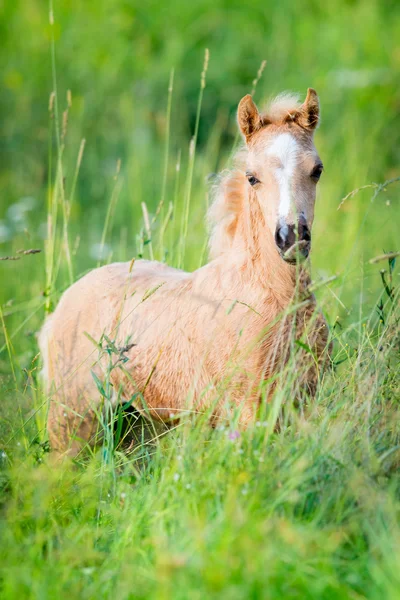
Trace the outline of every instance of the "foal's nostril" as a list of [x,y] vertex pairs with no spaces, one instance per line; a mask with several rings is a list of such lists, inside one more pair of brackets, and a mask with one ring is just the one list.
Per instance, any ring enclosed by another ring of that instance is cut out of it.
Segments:
[[299,221],[298,231],[298,235],[299,241],[311,242],[311,233],[306,223],[302,222],[302,220]]
[[295,232],[293,224],[289,226],[285,224],[277,228],[275,234],[275,240],[276,244],[281,251],[284,252],[292,246],[295,242]]
[[275,242],[279,249],[283,250],[285,243],[286,236],[285,229],[287,229],[287,225],[283,227],[277,227],[275,234]]

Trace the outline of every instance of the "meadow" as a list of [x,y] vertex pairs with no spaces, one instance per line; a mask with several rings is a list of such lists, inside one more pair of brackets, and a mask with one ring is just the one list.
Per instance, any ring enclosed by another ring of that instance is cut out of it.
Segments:
[[[400,599],[400,491],[399,280],[400,104],[400,5],[389,0],[336,0],[332,3],[202,0],[195,2],[75,2],[60,0],[49,8],[38,0],[0,4],[1,67],[0,270],[0,598],[232,599],[269,598],[362,599]],[[104,420],[105,446],[64,464],[54,465],[45,427],[47,399],[39,378],[40,364],[36,334],[65,288],[90,269],[109,262],[151,257],[191,271],[207,261],[206,214],[216,173],[229,166],[233,151],[240,144],[235,115],[240,98],[253,90],[257,104],[284,90],[298,91],[304,97],[308,86],[318,90],[323,113],[315,141],[325,167],[319,187],[313,236],[312,273],[319,304],[328,318],[334,343],[333,366],[324,376],[315,400],[301,410],[291,405],[294,372],[290,367],[281,379],[276,398],[252,429],[238,432],[234,419],[212,431],[201,417],[180,423],[169,432],[148,432],[130,452],[120,445],[122,410],[116,415],[117,427]],[[286,414],[279,431],[274,426],[282,403]]]

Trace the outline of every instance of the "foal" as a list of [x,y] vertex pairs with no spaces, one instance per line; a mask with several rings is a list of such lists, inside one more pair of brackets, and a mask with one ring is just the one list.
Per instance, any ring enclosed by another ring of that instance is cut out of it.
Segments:
[[[314,390],[327,346],[328,330],[324,319],[316,310],[314,297],[306,290],[310,279],[302,263],[310,253],[316,186],[323,168],[313,142],[313,134],[319,120],[319,104],[316,92],[309,88],[304,104],[300,104],[294,96],[284,95],[272,102],[265,114],[260,114],[250,95],[243,97],[238,108],[238,122],[246,144],[236,158],[236,168],[221,178],[209,216],[212,227],[210,242],[211,261],[193,273],[184,272],[160,263],[141,260],[131,263],[116,263],[95,269],[74,284],[64,293],[56,310],[47,320],[40,334],[40,344],[50,399],[48,430],[52,447],[62,453],[76,454],[84,441],[90,441],[96,430],[96,416],[103,402],[92,373],[104,379],[110,355],[98,352],[93,342],[109,341],[124,356],[109,373],[115,403],[135,398],[134,406],[152,419],[166,422],[185,411],[211,409],[213,421],[227,417],[234,407],[240,411],[240,423],[245,426],[253,420],[259,407],[261,383],[273,379],[287,361],[292,341],[300,338],[312,351],[304,351],[297,369],[299,386]],[[270,383],[267,394],[273,394],[274,384]]]

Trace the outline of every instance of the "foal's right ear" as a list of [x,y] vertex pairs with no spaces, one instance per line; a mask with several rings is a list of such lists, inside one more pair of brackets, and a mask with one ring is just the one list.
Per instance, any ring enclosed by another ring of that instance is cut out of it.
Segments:
[[319,101],[318,96],[315,90],[311,88],[308,88],[307,95],[305,101],[301,106],[295,115],[294,119],[299,125],[305,129],[312,131],[318,126],[319,118]]
[[250,94],[248,94],[242,98],[238,106],[238,110],[237,117],[239,126],[242,133],[246,139],[246,141],[258,130],[262,127],[262,120],[257,108]]

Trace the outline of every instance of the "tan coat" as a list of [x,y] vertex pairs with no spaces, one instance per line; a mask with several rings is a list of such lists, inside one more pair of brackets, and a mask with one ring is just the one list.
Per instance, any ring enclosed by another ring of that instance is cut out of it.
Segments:
[[[96,430],[96,415],[102,408],[102,399],[93,379],[92,370],[101,381],[109,379],[113,387],[113,402],[128,401],[136,392],[143,394],[144,402],[136,395],[135,406],[154,419],[167,422],[186,411],[203,411],[211,407],[212,421],[227,417],[235,406],[240,409],[240,422],[245,426],[255,417],[260,399],[260,384],[282,368],[294,339],[303,339],[322,362],[329,333],[323,317],[315,311],[315,299],[306,291],[309,280],[306,268],[284,262],[277,252],[273,236],[265,222],[265,216],[253,190],[249,191],[244,173],[239,169],[223,179],[212,212],[215,225],[211,238],[211,254],[216,257],[205,266],[190,274],[156,262],[138,260],[132,263],[116,263],[93,270],[69,288],[63,295],[53,315],[48,318],[40,334],[40,344],[50,399],[48,426],[51,446],[58,451],[76,453],[81,445],[80,440],[90,441]],[[309,361],[299,369],[299,387],[306,385],[312,392],[319,375],[319,368],[312,357],[304,351],[303,359]],[[107,354],[104,333],[113,344],[113,350]],[[102,345],[103,351],[94,345],[94,341]],[[271,384],[269,396],[275,387]]]

